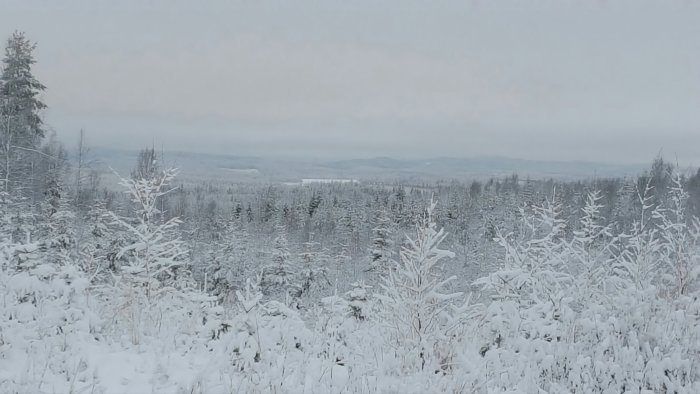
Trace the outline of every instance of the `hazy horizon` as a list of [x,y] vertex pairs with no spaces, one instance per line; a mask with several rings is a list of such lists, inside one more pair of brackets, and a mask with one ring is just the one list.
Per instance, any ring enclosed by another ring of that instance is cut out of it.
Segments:
[[37,43],[35,72],[47,87],[45,121],[69,147],[76,143],[78,130],[85,128],[90,145],[134,149],[153,144],[166,150],[241,155],[334,158],[365,158],[381,156],[403,158],[500,156],[526,159],[626,163],[650,162],[660,150],[667,158],[694,165],[700,164],[700,15],[700,4],[688,2],[621,1],[617,2],[444,2],[429,4],[417,2],[275,3],[211,1],[204,5],[181,1],[166,2],[104,1],[39,2],[3,1],[0,32],[6,38],[17,28]]
[[[360,154],[352,155],[317,155],[285,154],[241,152],[222,152],[191,149],[168,148],[160,144],[147,143],[137,146],[119,147],[90,144],[87,147],[89,155],[99,156],[107,152],[126,154],[135,157],[141,150],[153,148],[157,155],[164,155],[166,159],[172,155],[210,156],[212,157],[247,158],[265,160],[273,160],[326,163],[352,161],[379,160],[383,159],[401,161],[444,160],[473,160],[477,161],[504,160],[537,162],[564,163],[574,164],[578,163],[587,164],[596,164],[627,167],[646,167],[651,164],[656,157],[660,155],[666,161],[675,163],[676,158],[661,151],[647,159],[639,161],[621,162],[611,160],[559,159],[528,158],[515,155],[508,156],[504,155],[477,154],[471,155],[428,155],[424,156],[414,155],[364,155]],[[692,164],[682,162],[681,167]],[[73,145],[68,145],[69,151]],[[69,154],[76,154],[72,150]],[[71,143],[76,141],[66,141]]]

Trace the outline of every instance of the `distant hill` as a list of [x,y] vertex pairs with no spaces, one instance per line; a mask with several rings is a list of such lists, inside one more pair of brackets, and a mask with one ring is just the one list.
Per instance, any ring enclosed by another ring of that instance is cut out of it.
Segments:
[[[291,159],[182,152],[166,152],[162,153],[165,165],[178,167],[181,171],[180,180],[185,181],[217,180],[239,182],[298,182],[302,179],[334,179],[430,181],[453,179],[465,180],[507,176],[513,174],[534,179],[550,178],[574,180],[595,177],[612,177],[636,175],[646,168],[649,164],[634,164],[628,165],[578,161],[545,161],[495,157],[456,158],[444,157],[408,160],[383,157],[365,159],[335,160]],[[111,172],[110,167],[121,174],[128,175],[136,162],[137,151],[133,151],[104,148],[91,148],[88,158],[94,161],[96,168],[105,173]]]
[[522,177],[528,176],[532,178],[556,178],[577,179],[593,177],[609,177],[631,175],[636,175],[645,168],[647,164],[625,165],[578,161],[545,161],[518,159],[502,157],[452,158],[437,158],[418,160],[400,160],[383,158],[346,160],[325,163],[326,167],[347,171],[355,171],[359,173],[386,170],[394,172],[400,176],[422,176],[444,178],[484,178],[516,174]]

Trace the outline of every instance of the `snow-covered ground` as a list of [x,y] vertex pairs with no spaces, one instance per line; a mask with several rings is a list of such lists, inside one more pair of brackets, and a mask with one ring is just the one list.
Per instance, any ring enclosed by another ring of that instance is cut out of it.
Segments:
[[[672,203],[668,209],[653,208],[645,198],[641,218],[628,235],[618,237],[598,223],[600,194],[590,193],[579,228],[570,239],[564,236],[565,221],[559,217],[559,205],[548,202],[522,214],[523,238],[499,237],[506,255],[498,270],[477,280],[482,297],[450,291],[450,283],[464,278],[441,276],[442,269],[455,254],[439,247],[446,235],[433,220],[434,202],[430,204],[393,268],[377,265],[381,273],[378,287],[354,282],[348,292],[313,300],[288,282],[283,254],[273,255],[271,268],[222,299],[206,293],[185,276],[176,276],[178,239],[167,240],[168,228],[178,222],[148,223],[150,211],[161,192],[151,181],[123,180],[140,206],[144,226],[129,227],[142,240],[121,249],[134,252],[119,273],[105,276],[65,257],[62,243],[1,243],[0,269],[0,388],[6,393],[299,393],[340,392],[591,393],[697,393],[700,389],[700,262],[698,250],[700,224],[682,221],[682,205]],[[670,201],[684,201],[683,188],[675,187]],[[655,227],[642,220],[655,218]]]

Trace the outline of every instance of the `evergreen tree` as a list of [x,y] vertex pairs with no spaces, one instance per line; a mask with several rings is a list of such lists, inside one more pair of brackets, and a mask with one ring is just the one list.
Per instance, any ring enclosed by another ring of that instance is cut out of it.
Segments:
[[361,281],[351,283],[352,289],[344,294],[348,304],[348,315],[358,320],[365,320],[368,316],[369,311],[371,308],[371,298],[368,293],[371,286],[367,285]]
[[688,193],[688,214],[700,217],[700,169],[698,169],[695,174],[688,179],[687,186],[686,188]]
[[394,247],[393,232],[393,223],[386,210],[382,209],[377,212],[376,225],[372,231],[373,236],[370,254],[371,265],[370,269],[374,271],[384,271],[392,268],[393,262]]
[[276,227],[276,235],[273,242],[272,256],[270,264],[264,268],[261,280],[261,286],[265,289],[266,293],[270,294],[280,290],[287,290],[288,286],[292,283],[292,278],[294,274],[293,264],[289,247],[289,243],[286,237],[283,225],[279,224]]
[[39,95],[45,88],[34,76],[31,69],[35,61],[32,53],[36,46],[28,40],[23,32],[16,32],[8,39],[3,60],[3,69],[0,78],[0,136],[2,140],[0,146],[3,161],[2,166],[2,178],[4,191],[19,190],[18,185],[22,175],[26,176],[31,167],[32,151],[37,149],[45,133],[42,120],[39,114],[47,106],[40,100]]
[[106,267],[110,230],[108,224],[112,221],[109,212],[105,209],[103,200],[95,200],[90,209],[82,220],[84,228],[83,231],[83,238],[78,248],[79,260],[80,265],[84,272],[94,281],[101,281],[107,272]]
[[325,266],[328,260],[328,256],[323,253],[318,251],[318,243],[314,242],[306,242],[303,246],[303,250],[300,256],[300,263],[298,272],[296,273],[297,279],[297,296],[308,295],[314,285],[318,286],[321,279],[330,285],[326,276],[327,267]]
[[213,244],[213,247],[208,256],[209,264],[207,268],[207,290],[218,297],[219,301],[232,303],[235,299],[234,294],[234,290],[244,286],[243,280],[248,272],[247,259],[247,249],[249,241],[245,229],[241,228],[238,223],[231,221],[227,225],[221,240]]
[[183,259],[187,252],[183,243],[174,232],[180,222],[176,217],[164,222],[160,219],[162,213],[158,208],[159,199],[169,191],[165,189],[173,179],[176,173],[175,169],[167,169],[154,178],[126,179],[122,178],[120,184],[126,188],[135,206],[137,216],[134,224],[129,220],[114,215],[115,220],[130,233],[134,241],[119,251],[117,259],[128,252],[132,257],[122,268],[124,279],[135,287],[143,289],[145,298],[147,302],[175,284],[177,280],[178,268],[184,264]]
[[442,357],[435,353],[437,343],[445,340],[450,324],[446,324],[451,304],[463,294],[446,292],[447,285],[457,277],[441,278],[438,263],[445,258],[454,258],[454,253],[440,248],[440,243],[445,239],[446,234],[443,229],[437,230],[433,217],[436,203],[432,201],[416,228],[416,239],[408,238],[408,245],[402,249],[400,256],[401,260],[396,269],[383,278],[382,292],[377,296],[380,302],[382,316],[387,325],[390,340],[398,348],[406,352],[407,368],[425,369],[430,363],[434,367],[438,367]]
[[142,179],[146,180],[153,179],[158,176],[160,172],[160,168],[154,148],[147,148],[140,151],[137,160],[137,164],[131,174],[131,179]]

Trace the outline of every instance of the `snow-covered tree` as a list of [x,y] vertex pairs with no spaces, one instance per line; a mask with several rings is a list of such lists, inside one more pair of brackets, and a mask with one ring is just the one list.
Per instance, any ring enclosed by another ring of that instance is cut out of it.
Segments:
[[231,303],[235,301],[235,290],[244,286],[243,281],[247,274],[252,274],[253,267],[249,267],[249,258],[247,254],[249,242],[247,231],[233,220],[226,224],[225,229],[219,240],[213,241],[207,255],[206,278],[206,288],[222,302]]
[[394,250],[393,229],[394,225],[388,213],[385,209],[380,209],[377,213],[375,226],[372,230],[372,241],[370,253],[370,270],[378,272],[383,272],[389,269],[393,268],[394,262],[393,258]]
[[303,295],[310,296],[313,289],[324,285],[330,285],[327,276],[327,266],[330,260],[327,254],[318,250],[319,245],[315,242],[306,242],[303,246],[303,251],[299,254],[300,259],[295,277],[296,296],[299,297]]
[[174,285],[177,278],[178,271],[185,263],[184,258],[188,253],[183,243],[174,232],[180,222],[177,217],[166,221],[161,220],[161,212],[158,207],[159,199],[169,192],[168,186],[176,175],[177,171],[173,169],[166,169],[157,175],[149,178],[141,178],[131,179],[121,178],[120,183],[125,189],[135,207],[136,217],[132,220],[113,215],[116,222],[126,230],[134,241],[120,250],[117,257],[129,253],[130,258],[121,269],[123,276],[122,280],[143,291],[146,298],[149,302],[152,298],[157,297],[165,289]]
[[337,209],[335,220],[336,226],[336,235],[333,240],[333,259],[335,260],[336,280],[340,273],[351,270],[354,278],[356,274],[355,266],[350,267],[350,263],[353,261],[352,250],[352,244],[354,228],[354,224],[347,206]]
[[29,164],[28,157],[32,157],[45,133],[40,113],[46,106],[40,99],[39,94],[46,88],[34,76],[32,72],[32,66],[35,62],[33,54],[36,45],[30,42],[22,32],[14,32],[7,42],[0,81],[0,154],[3,160],[2,171],[3,186],[5,191],[19,191],[26,179],[21,179],[22,174],[26,177],[31,169]]
[[352,289],[344,294],[347,301],[349,314],[352,317],[359,320],[365,320],[370,312],[372,302],[372,298],[369,292],[370,286],[361,281],[351,283]]
[[269,264],[265,266],[262,273],[261,284],[267,294],[270,294],[281,291],[287,291],[292,283],[295,272],[295,265],[289,247],[289,243],[284,233],[284,228],[279,223],[276,227],[276,235],[273,241],[271,256],[271,260]]
[[394,270],[390,270],[383,279],[382,290],[377,296],[380,304],[382,318],[386,325],[392,343],[406,353],[407,367],[421,370],[429,366],[438,369],[442,360],[436,359],[434,351],[438,343],[447,337],[446,327],[450,309],[461,293],[447,293],[446,286],[456,277],[441,278],[438,264],[442,259],[454,257],[454,253],[438,248],[447,235],[442,229],[438,230],[433,219],[433,214],[436,204],[435,200],[431,202],[417,225],[415,238],[408,237],[407,246],[401,250],[400,259]]
[[548,303],[553,313],[560,308],[567,286],[571,284],[571,276],[565,273],[567,260],[563,257],[567,251],[567,246],[563,236],[565,222],[561,217],[561,205],[548,200],[543,205],[535,206],[530,210],[521,210],[521,235],[519,240],[512,240],[509,234],[498,233],[497,239],[505,251],[505,259],[502,268],[486,278],[479,279],[478,283],[486,285],[487,289],[495,290],[499,299],[515,299],[525,305]]
[[144,180],[151,179],[155,179],[161,175],[161,169],[156,155],[155,148],[147,148],[141,150],[138,155],[136,167],[134,169],[131,174],[131,179],[140,179]]
[[659,257],[662,246],[658,228],[654,222],[658,215],[659,208],[654,201],[656,197],[650,180],[645,184],[644,191],[638,190],[638,198],[641,205],[640,216],[632,225],[631,233],[620,235],[623,242],[622,250],[616,259],[614,266],[615,279],[618,287],[637,291],[645,297],[655,297],[657,278],[662,268],[663,261]]
[[609,293],[609,277],[612,272],[614,249],[617,238],[611,234],[611,225],[603,225],[604,219],[601,215],[602,206],[601,201],[602,197],[599,191],[589,193],[584,206],[578,229],[573,231],[573,237],[570,247],[570,261],[567,268],[575,277],[576,288],[580,293],[580,302],[587,303],[600,301],[593,298]]
[[655,210],[653,214],[659,223],[659,229],[662,240],[662,260],[667,263],[665,267],[659,267],[664,274],[662,278],[665,289],[665,293],[673,299],[676,299],[688,295],[690,286],[699,276],[700,257],[698,253],[700,244],[700,223],[697,218],[686,218],[686,212],[688,193],[684,190],[681,175],[676,170],[672,177],[667,200],[667,208]]
[[112,215],[105,209],[103,200],[95,200],[87,212],[82,219],[82,238],[79,243],[78,248],[78,261],[81,268],[91,280],[93,282],[103,282],[108,275],[108,257],[111,232],[109,225],[112,221]]
[[[497,238],[505,253],[501,268],[476,282],[493,298],[486,310],[486,318],[482,330],[487,342],[480,351],[487,363],[496,362],[504,353],[512,358],[508,368],[515,368],[515,374],[526,375],[520,387],[526,392],[530,392],[544,381],[555,379],[551,370],[543,370],[539,363],[545,348],[551,343],[558,343],[565,328],[572,318],[571,307],[573,278],[568,272],[569,248],[564,236],[565,221],[561,217],[561,206],[552,198],[541,205],[534,205],[529,209],[521,209],[521,231],[518,239],[513,239],[512,235],[499,233]],[[502,388],[510,390],[516,381],[512,379],[504,379]],[[532,365],[523,365],[520,357],[532,357]]]

